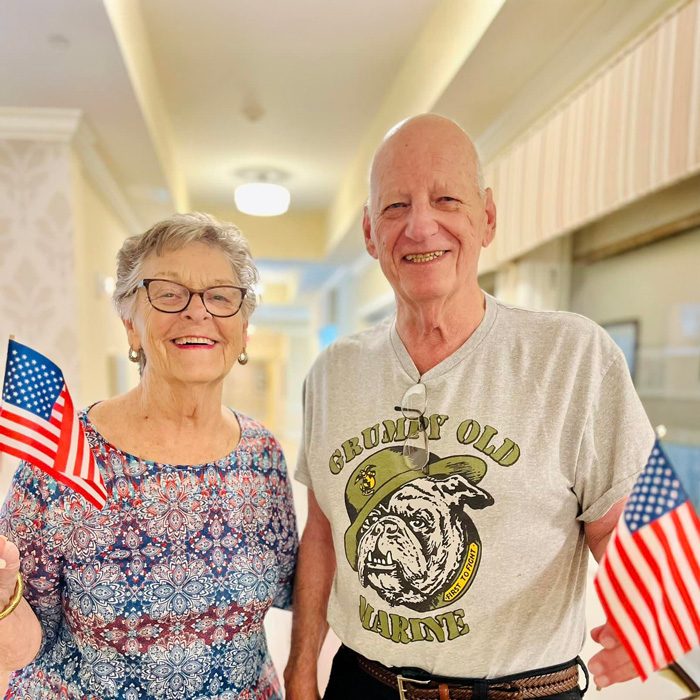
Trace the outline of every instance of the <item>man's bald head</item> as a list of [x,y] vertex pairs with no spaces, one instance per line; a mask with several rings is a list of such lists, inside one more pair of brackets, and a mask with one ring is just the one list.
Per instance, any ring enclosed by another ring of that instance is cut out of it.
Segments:
[[384,274],[396,293],[399,309],[417,308],[422,304],[434,305],[453,304],[456,313],[463,303],[482,303],[477,280],[479,254],[494,239],[496,224],[496,210],[491,190],[480,185],[478,158],[473,144],[464,131],[451,120],[427,113],[402,122],[389,132],[378,149],[372,165],[370,202],[363,215],[363,229],[367,251],[379,261]]
[[485,187],[481,163],[474,144],[466,133],[456,122],[436,114],[427,113],[408,118],[398,123],[387,132],[375,154],[370,171],[369,196],[370,208],[372,204],[372,195],[376,187],[377,175],[382,168],[391,166],[391,162],[397,153],[403,149],[418,147],[417,155],[419,151],[440,153],[441,149],[452,149],[463,154],[465,168],[470,171],[480,196],[484,197]]

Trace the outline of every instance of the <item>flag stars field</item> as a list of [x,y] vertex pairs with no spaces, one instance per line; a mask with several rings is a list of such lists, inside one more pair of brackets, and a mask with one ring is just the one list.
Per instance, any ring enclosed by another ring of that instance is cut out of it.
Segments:
[[13,379],[5,385],[3,401],[16,400],[17,405],[26,409],[40,409],[36,412],[46,420],[50,419],[52,409],[63,387],[63,381],[57,377],[51,362],[46,357],[44,363],[25,354],[19,355],[16,351],[10,354],[7,369],[7,375]]
[[649,523],[655,516],[659,516],[674,509],[678,500],[680,484],[674,477],[673,471],[669,469],[663,457],[655,450],[656,455],[650,457],[647,469],[638,481],[629,498],[629,504],[625,512],[625,521],[631,532],[635,531],[643,524]]

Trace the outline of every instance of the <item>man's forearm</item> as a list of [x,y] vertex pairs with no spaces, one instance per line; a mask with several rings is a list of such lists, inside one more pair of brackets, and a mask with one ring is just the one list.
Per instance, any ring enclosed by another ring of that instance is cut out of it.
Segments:
[[327,633],[328,624],[326,619],[329,595],[335,569],[335,556],[333,548],[321,538],[310,537],[305,533],[300,544],[295,584],[294,613],[290,662],[307,664],[312,663],[315,671],[316,662]]
[[603,517],[595,521],[591,522],[585,524],[585,535],[588,546],[597,562],[600,562],[610,539],[618,522],[622,516],[628,498],[623,498],[614,504]]
[[328,630],[328,625],[326,619],[329,595],[335,570],[335,556],[329,526],[327,531],[318,527],[306,528],[300,544],[295,582],[294,611],[290,658],[284,675],[289,697],[295,696],[294,689],[298,692],[305,687],[307,694],[310,688],[314,689],[314,697],[317,692],[317,660]]

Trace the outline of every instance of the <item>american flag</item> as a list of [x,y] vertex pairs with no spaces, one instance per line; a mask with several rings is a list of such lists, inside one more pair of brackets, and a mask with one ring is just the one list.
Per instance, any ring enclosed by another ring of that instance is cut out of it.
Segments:
[[608,545],[595,578],[595,586],[608,619],[643,679],[700,645],[700,521],[681,482],[657,440],[645,469],[640,476]]
[[99,509],[103,507],[108,494],[75,410],[62,373],[56,365],[44,356],[24,345],[10,339],[0,413],[0,450],[26,461],[47,472],[58,481],[79,493]]

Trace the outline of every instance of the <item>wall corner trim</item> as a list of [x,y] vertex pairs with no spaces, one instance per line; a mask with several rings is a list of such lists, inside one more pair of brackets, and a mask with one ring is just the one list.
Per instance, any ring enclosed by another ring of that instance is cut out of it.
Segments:
[[22,140],[67,143],[72,145],[87,176],[124,224],[131,234],[141,233],[145,228],[104,159],[99,152],[97,138],[87,122],[83,111],[79,109],[0,107],[0,140]]

